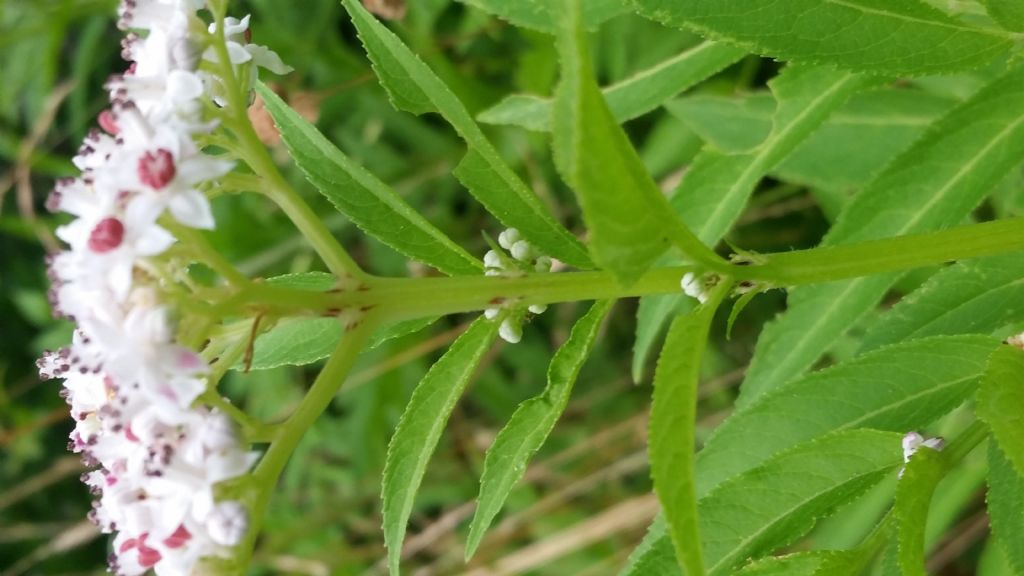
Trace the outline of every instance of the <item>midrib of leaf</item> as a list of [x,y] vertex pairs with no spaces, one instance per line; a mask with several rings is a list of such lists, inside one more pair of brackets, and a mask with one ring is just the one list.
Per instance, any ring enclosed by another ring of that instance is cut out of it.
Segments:
[[638,82],[655,75],[661,71],[674,65],[678,62],[697,55],[713,47],[720,47],[721,43],[710,41],[706,41],[685,50],[679,54],[644,70],[639,71],[632,75],[624,79],[610,85],[603,91],[606,99],[616,93],[628,89]]
[[979,375],[974,375],[955,380],[948,381],[940,386],[931,388],[920,392],[888,405],[884,408],[867,413],[856,419],[839,426],[834,430],[843,430],[855,428],[864,422],[868,421],[878,416],[898,409],[907,404],[913,404],[920,398],[933,395],[940,391],[951,388],[969,381],[978,379]]
[[1011,34],[996,30],[974,27],[958,24],[955,21],[949,22],[925,19],[892,12],[885,10],[874,8],[869,8],[862,5],[844,0],[824,0],[825,3],[845,7],[860,12],[877,15],[913,23],[945,28],[962,32],[987,34],[1001,38],[1012,38]]
[[[1015,121],[1002,130],[998,135],[982,148],[966,163],[962,165],[955,175],[934,195],[927,202],[915,215],[896,231],[891,236],[898,236],[906,233],[916,224],[937,204],[944,199],[949,193],[998,143],[1024,123],[1024,114]],[[787,348],[789,358],[800,357],[793,352],[802,351],[811,343],[818,339],[817,332],[822,326],[826,324],[833,312],[843,304],[847,296],[855,291],[867,280],[858,279],[847,282],[841,293],[831,301],[823,311],[817,316],[808,329],[801,332],[802,336]],[[779,372],[787,363],[779,362],[770,374]]]
[[986,290],[977,294],[971,298],[944,310],[936,316],[932,317],[929,321],[912,332],[907,337],[908,339],[913,338],[923,329],[938,322],[942,319],[955,313],[964,308],[968,307],[974,302],[984,298],[994,292],[1016,287],[1024,284],[1024,278],[1005,284],[1003,284]]
[[997,136],[961,167],[950,181],[940,189],[939,193],[930,198],[922,210],[918,211],[895,235],[899,235],[905,233],[921,220],[924,214],[941,201],[956,184],[977,165],[977,163],[1011,133],[1024,123],[1024,114],[1002,130]]
[[[830,492],[836,491],[875,475],[879,475],[884,472],[885,468],[877,469],[854,476],[841,483],[836,484],[823,491],[819,491],[783,512],[777,514],[776,518],[785,519],[816,499],[826,496]],[[708,574],[714,574],[723,564],[727,566],[732,565],[731,560],[737,556],[748,545],[777,524],[778,520],[763,526],[746,538],[737,543],[732,552],[723,557],[708,569]]]
[[860,76],[851,73],[840,82],[834,84],[816,98],[782,129],[777,133],[773,133],[753,154],[753,159],[744,170],[722,200],[716,204],[715,208],[697,234],[704,240],[717,243],[724,231],[719,234],[719,238],[710,239],[705,237],[705,232],[709,229],[710,223],[719,219],[729,203],[728,200],[742,193],[752,185],[752,179],[758,178],[771,168],[772,158],[780,148],[786,144],[789,136],[800,127],[803,120],[813,113],[822,102],[827,102],[831,96],[845,87],[848,83],[860,80]]

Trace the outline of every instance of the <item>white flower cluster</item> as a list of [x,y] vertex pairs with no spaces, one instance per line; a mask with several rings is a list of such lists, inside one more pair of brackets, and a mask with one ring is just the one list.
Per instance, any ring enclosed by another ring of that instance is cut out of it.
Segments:
[[[70,213],[76,219],[56,231],[69,248],[49,260],[50,300],[55,314],[77,324],[71,346],[46,355],[38,362],[41,378],[64,378],[62,394],[76,423],[69,446],[92,470],[81,477],[97,497],[89,517],[106,533],[116,532],[109,568],[117,574],[134,575],[153,569],[158,575],[192,575],[200,558],[221,555],[244,537],[248,522],[246,508],[236,501],[215,501],[215,485],[248,472],[258,455],[245,451],[229,418],[213,409],[192,405],[206,389],[209,367],[196,352],[176,343],[171,309],[159,298],[163,275],[159,258],[176,240],[158,221],[167,217],[192,228],[209,229],[215,225],[207,198],[196,186],[227,174],[233,164],[203,153],[195,138],[216,128],[208,119],[214,95],[223,90],[217,77],[198,69],[201,59],[214,59],[197,12],[205,7],[203,0],[123,0],[118,26],[131,32],[123,42],[123,55],[131,64],[126,72],[108,81],[112,106],[97,119],[103,130],[92,130],[74,160],[81,177],[59,181],[47,203],[50,210]],[[247,43],[247,19],[225,22],[232,63],[251,67],[246,72],[254,79],[256,64],[285,69],[273,52]]]
[[[499,246],[507,252],[490,250],[484,255],[485,275],[490,276],[512,276],[529,272],[550,272],[553,264],[552,258],[541,254],[521,236],[520,232],[513,227],[500,233],[498,239]],[[499,336],[506,341],[515,344],[521,340],[523,315],[515,310],[510,310],[503,315],[499,329]],[[494,307],[484,310],[485,317],[491,320],[497,319],[506,308],[502,307]],[[528,306],[527,310],[533,314],[540,314],[547,310],[547,305],[536,304]]]

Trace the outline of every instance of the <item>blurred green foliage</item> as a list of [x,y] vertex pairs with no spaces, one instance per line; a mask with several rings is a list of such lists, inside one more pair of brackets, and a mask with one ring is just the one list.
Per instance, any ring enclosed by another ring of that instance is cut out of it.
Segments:
[[[70,338],[70,326],[50,318],[46,297],[45,243],[61,220],[46,213],[42,204],[56,177],[74,174],[69,159],[105,104],[104,79],[123,68],[113,0],[0,0],[0,451],[0,574],[89,574],[103,571],[107,540],[81,527],[90,503],[74,459],[63,451],[70,425],[55,382],[38,383],[33,362],[43,349],[57,347]],[[644,435],[650,383],[629,380],[635,302],[618,304],[595,353],[585,365],[568,409],[468,568],[520,560],[528,574],[613,574],[642,534],[651,516]],[[254,562],[258,574],[383,574],[379,487],[386,444],[414,385],[467,319],[450,317],[417,334],[391,341],[364,355],[345,390],[299,445],[275,495]],[[252,13],[254,38],[275,50],[297,70],[274,85],[293,106],[317,118],[318,127],[341,148],[399,191],[432,222],[476,255],[487,250],[481,230],[496,236],[499,229],[450,174],[465,148],[450,127],[431,115],[416,117],[391,109],[337,0],[249,0],[233,5],[232,13]],[[437,575],[463,573],[462,548],[486,448],[518,403],[543,389],[547,362],[582,307],[561,304],[526,327],[523,342],[492,354],[454,414],[417,499],[407,542],[409,569]],[[392,27],[453,89],[474,114],[514,91],[550,96],[558,72],[552,37],[514,27],[451,0],[416,0]],[[248,275],[267,276],[321,268],[287,220],[261,197],[247,195],[216,198],[214,244]],[[844,193],[766,181],[730,240],[751,250],[766,251],[814,245],[826,228]],[[608,21],[592,40],[599,83],[608,85],[680,52],[699,40],[631,14]],[[745,309],[729,340],[714,334],[700,408],[698,437],[725,417],[760,325],[782,307],[782,295],[773,292]],[[579,213],[549,161],[548,137],[515,128],[486,128],[504,156],[574,232],[580,229]],[[670,190],[702,139],[678,117],[660,109],[625,125],[650,172]],[[231,376],[222,391],[267,422],[282,418],[301,397],[316,369],[286,367]],[[276,153],[292,181],[366,269],[385,276],[422,273],[390,249],[361,235],[305,182],[279,147]],[[701,96],[718,98],[759,91],[779,67],[775,62],[749,57],[698,87]],[[1022,200],[1008,193],[998,196],[993,210],[1019,214]],[[614,519],[600,514],[626,501],[637,503],[635,518],[626,507]],[[851,354],[853,343],[836,342],[836,355]],[[550,545],[551,557],[528,547],[540,541]],[[844,541],[841,529],[825,527],[833,541]],[[599,520],[602,537],[588,537]]]

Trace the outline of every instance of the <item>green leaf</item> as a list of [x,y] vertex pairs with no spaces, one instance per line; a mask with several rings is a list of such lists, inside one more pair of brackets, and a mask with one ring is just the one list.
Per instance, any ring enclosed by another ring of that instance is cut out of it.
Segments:
[[622,284],[629,284],[642,274],[669,245],[670,238],[684,249],[693,248],[704,251],[689,254],[694,257],[706,256],[707,249],[671,215],[667,201],[647,172],[630,141],[611,115],[594,79],[583,31],[578,25],[576,10],[568,10],[567,28],[558,40],[563,72],[555,108],[554,141],[556,163],[565,179],[574,189],[580,200],[591,239],[590,248],[595,260],[601,267],[613,272]]
[[736,576],[859,576],[863,571],[864,566],[872,560],[872,556],[859,550],[814,550],[754,561],[736,573]]
[[893,510],[896,520],[897,530],[898,561],[902,576],[926,576],[924,568],[925,542],[925,529],[933,493],[945,470],[944,462],[939,452],[927,447],[921,447],[911,458],[904,468],[902,476],[898,482]]
[[443,116],[467,143],[469,151],[454,173],[487,210],[506,226],[518,229],[525,238],[546,253],[573,266],[585,268],[590,267],[590,260],[583,245],[553,218],[550,212],[504,161],[474,121],[466,108],[440,78],[403,44],[399,38],[369,14],[358,0],[341,0],[349,13],[383,86],[387,91],[395,107],[416,114],[435,112]]
[[688,574],[705,574],[697,509],[694,465],[696,408],[696,392],[699,381],[701,363],[707,343],[710,324],[717,306],[706,305],[676,317],[670,328],[657,365],[648,431],[648,450],[654,489],[660,501],[677,557]]
[[592,352],[598,331],[613,302],[603,301],[594,304],[585,316],[576,323],[566,341],[553,357],[547,372],[547,386],[541,394],[523,402],[498,434],[486,455],[477,506],[471,525],[466,547],[466,559],[471,558],[491,523],[504,504],[513,487],[521,478],[529,460],[543,444],[567,405],[574,383],[583,364]]
[[962,334],[969,333],[990,334],[1007,325],[1024,320],[1024,261],[1019,254],[1007,254],[953,265],[932,276],[926,283],[884,314],[871,328],[865,337],[861,350],[867,351],[892,343],[941,334]]
[[282,139],[296,163],[311,183],[341,212],[368,234],[405,255],[450,275],[465,274],[470,275],[482,273],[481,263],[446,236],[404,201],[395,191],[348,157],[264,84],[258,82],[257,90],[280,132]]
[[987,10],[989,15],[1001,26],[1007,30],[1018,32],[1024,32],[1024,4],[1017,0],[980,0]]
[[978,392],[976,409],[979,417],[989,425],[996,443],[1013,465],[1018,474],[1024,476],[1024,413],[1021,409],[1024,404],[1024,351],[1012,346],[1000,346],[991,356]]
[[842,106],[853,93],[878,81],[867,77],[824,67],[790,66],[769,84],[777,100],[771,132],[759,146],[747,153],[729,154],[708,147],[698,156],[672,198],[672,205],[705,243],[717,243],[740,215],[751,193],[764,176],[821,126],[833,112]]
[[629,556],[626,564],[620,572],[620,576],[640,576],[649,575],[668,576],[683,575],[676,557],[673,543],[668,534],[668,527],[664,514],[659,513],[655,518],[642,541]]
[[[912,89],[883,88],[854,94],[846,105],[832,114],[824,124],[793,150],[791,154],[769,172],[785,180],[830,190],[846,191],[862,187],[892,159],[916,140],[930,123],[953,106],[955,101]],[[757,93],[743,98],[699,95],[676,99],[666,104],[666,108],[712,145],[731,153],[747,151],[761,142],[771,130],[774,101],[768,94]]]
[[[930,127],[917,143],[891,163],[871,184],[851,200],[822,244],[837,245],[946,228],[960,223],[999,181],[1016,166],[1024,155],[1024,70],[1013,70],[1001,76]],[[765,327],[737,402],[742,404],[796,376],[812,365],[833,343],[877,303],[900,275],[887,274],[846,281],[801,287],[790,291],[787,312]]]
[[765,559],[747,565],[735,575],[737,576],[846,576],[861,576],[865,569],[874,559],[874,550],[857,547],[850,550],[811,550],[789,554],[785,556]]
[[[980,336],[929,337],[884,348],[794,381],[765,395],[737,412],[718,427],[696,457],[697,496],[702,498],[726,481],[760,464],[780,451],[828,433],[866,427],[892,431],[903,431],[924,427],[962,403],[977,387],[989,357],[999,345],[997,340]],[[642,544],[646,552],[637,554],[634,564],[642,567],[673,548],[663,523],[655,521]]]
[[[257,337],[253,345],[252,359],[249,368],[254,371],[274,368],[286,365],[304,365],[324,359],[332,353],[345,329],[343,322],[339,318],[301,317],[280,319],[274,327]],[[337,281],[333,275],[322,272],[309,272],[278,276],[266,279],[266,283],[295,289],[322,292],[336,287]],[[243,368],[244,364],[240,363],[235,368]]]
[[986,498],[991,527],[1006,557],[1007,563],[1011,565],[1015,574],[1024,574],[1024,541],[1020,536],[1024,531],[1024,478],[1018,473],[1002,451],[995,443],[990,442],[988,456],[989,469],[988,474],[988,489]]
[[[706,147],[689,167],[686,175],[671,199],[672,208],[705,244],[712,246],[717,244],[739,216],[760,180],[814,131],[855,92],[873,81],[861,76],[822,67],[790,66],[768,84],[777,100],[771,131],[758,147],[746,153],[730,154]],[[641,373],[656,335],[660,333],[669,316],[652,316],[638,316],[636,345],[633,362],[633,374]],[[681,305],[684,295],[678,294],[674,302],[667,298],[661,301],[660,309],[670,309]],[[647,307],[641,303],[641,311]]]
[[982,336],[938,336],[889,346],[788,383],[738,411],[719,426],[698,456],[698,488],[701,493],[770,456],[799,442],[837,430],[864,428],[899,431],[922,428],[959,405],[975,391],[990,355],[1000,345],[996,339]]
[[383,523],[390,573],[398,575],[402,544],[416,493],[422,481],[428,461],[436,446],[449,416],[484,354],[490,347],[496,337],[498,324],[480,317],[454,342],[446,353],[434,364],[415,389],[389,444],[382,485]]
[[701,500],[699,509],[709,576],[730,574],[738,564],[748,558],[755,558],[793,542],[811,529],[816,520],[869,489],[888,474],[892,474],[901,461],[900,434],[870,430],[850,430],[836,433],[801,444],[772,458],[762,465],[724,483]]
[[791,554],[785,556],[762,559],[747,565],[736,573],[736,576],[814,576],[824,562],[826,552],[814,551]]
[[[489,13],[516,26],[553,34],[558,33],[558,10],[552,8],[552,3],[548,0],[518,0],[514,1],[502,0],[458,0],[461,2]],[[583,24],[588,29],[595,29],[604,21],[628,11],[625,0],[587,0],[583,5]]]
[[345,325],[337,318],[305,318],[300,317],[282,319],[272,329],[256,338],[253,347],[251,370],[263,370],[288,365],[302,365],[309,364],[328,357],[345,331]]
[[784,3],[764,2],[760,0],[724,0],[683,2],[676,0],[633,0],[641,14],[671,26],[692,28],[704,34],[727,39],[760,54],[786,60],[833,64],[849,69],[899,75],[925,75],[978,68],[1006,52],[1011,46],[1009,35],[1000,31],[977,28],[916,0],[790,0]]
[[[603,88],[602,93],[615,120],[619,123],[638,117],[658,107],[668,99],[686,90],[742,58],[746,52],[727,44],[708,41],[692,47],[675,56],[620,82]],[[491,124],[516,125],[532,130],[545,132],[551,129],[553,102],[549,99],[526,95],[516,94],[508,97],[478,115],[478,120]]]
[[638,384],[643,380],[648,356],[655,345],[658,338],[662,335],[666,320],[691,309],[696,302],[694,299],[673,294],[644,297],[640,299],[637,314],[637,326],[633,352],[632,371],[633,382]]

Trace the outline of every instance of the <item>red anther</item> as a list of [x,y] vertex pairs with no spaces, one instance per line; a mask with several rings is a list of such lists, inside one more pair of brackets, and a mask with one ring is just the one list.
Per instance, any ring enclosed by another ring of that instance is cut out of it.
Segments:
[[113,217],[109,217],[102,220],[97,224],[90,234],[88,241],[88,247],[93,251],[97,253],[105,253],[113,250],[120,246],[123,240],[125,230],[121,221]]
[[98,123],[106,132],[112,135],[117,135],[120,131],[114,115],[111,110],[107,109],[101,112],[98,117]]
[[176,170],[173,155],[167,149],[159,149],[154,152],[148,152],[140,158],[138,166],[138,173],[140,181],[144,184],[158,190],[163,188],[175,178]]

